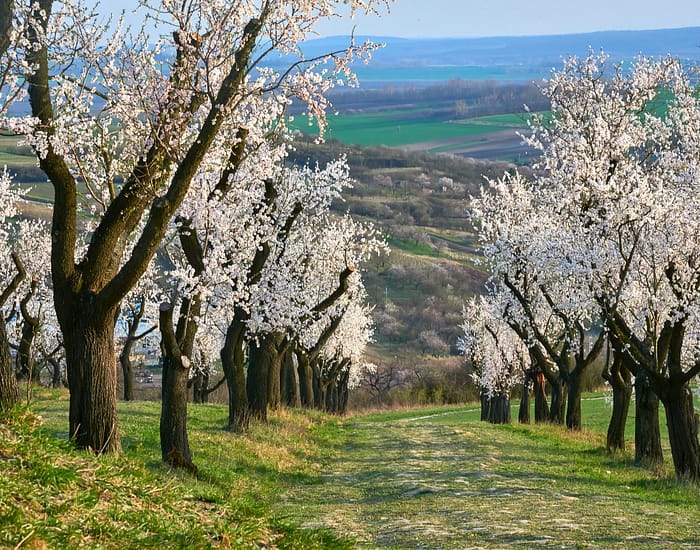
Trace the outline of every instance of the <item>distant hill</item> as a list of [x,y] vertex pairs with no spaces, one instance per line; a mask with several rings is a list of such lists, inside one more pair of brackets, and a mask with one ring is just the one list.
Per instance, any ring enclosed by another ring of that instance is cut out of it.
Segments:
[[[595,51],[604,50],[615,61],[630,61],[640,54],[657,57],[669,54],[691,64],[700,63],[700,27],[634,31],[608,31],[583,34],[473,38],[438,38],[412,39],[385,37],[355,37],[355,43],[361,43],[367,39],[377,43],[384,43],[385,47],[374,53],[372,61],[368,66],[363,65],[355,67],[363,85],[384,85],[388,83],[428,83],[456,78],[460,79],[523,81],[546,78],[552,68],[561,66],[561,58],[572,55],[585,56],[591,48]],[[342,49],[349,44],[350,36],[337,36],[308,41],[303,50],[307,58]]]

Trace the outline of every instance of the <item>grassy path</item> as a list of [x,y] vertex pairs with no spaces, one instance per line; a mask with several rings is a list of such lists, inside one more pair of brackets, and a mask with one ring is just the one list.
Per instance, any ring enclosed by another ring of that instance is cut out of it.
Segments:
[[494,426],[479,422],[474,408],[434,414],[363,417],[347,420],[341,428],[342,442],[336,459],[326,467],[322,483],[286,487],[278,512],[308,527],[327,527],[356,539],[360,548],[506,548],[510,547],[607,548],[696,548],[700,543],[700,490],[674,482],[665,471],[660,475],[630,465],[624,456],[609,457],[602,449],[602,437],[588,432],[574,435],[550,427],[532,426]]

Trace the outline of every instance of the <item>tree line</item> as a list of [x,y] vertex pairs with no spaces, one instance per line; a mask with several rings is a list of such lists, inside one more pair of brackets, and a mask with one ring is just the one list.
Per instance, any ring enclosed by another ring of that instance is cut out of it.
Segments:
[[[355,45],[316,59],[296,58],[283,72],[266,69],[265,59],[279,52],[293,53],[322,17],[332,16],[344,1],[323,0],[296,1],[291,14],[288,2],[146,2],[141,8],[145,23],[140,29],[127,26],[121,14],[105,20],[89,2],[4,2],[0,15],[1,59],[0,120],[3,130],[23,137],[54,189],[51,225],[12,223],[19,196],[6,172],[2,178],[2,237],[5,262],[2,295],[3,315],[22,336],[14,339],[0,322],[0,407],[8,409],[19,399],[9,343],[19,341],[15,360],[31,373],[33,343],[44,339],[42,326],[53,339],[45,347],[47,361],[64,362],[70,396],[68,433],[77,446],[100,453],[119,452],[115,328],[120,318],[127,331],[120,357],[128,399],[133,373],[128,348],[155,325],[160,333],[163,374],[160,432],[163,461],[195,470],[187,439],[187,386],[195,378],[200,396],[206,395],[212,363],[220,359],[229,391],[229,428],[245,430],[250,418],[266,419],[268,409],[285,403],[341,410],[358,369],[363,367],[362,351],[373,331],[361,275],[362,264],[386,247],[374,228],[347,216],[331,216],[328,206],[351,181],[343,158],[321,167],[285,167],[284,159],[294,142],[284,123],[288,106],[299,103],[324,126],[327,92],[336,82],[355,83],[348,64],[371,54],[372,44]],[[382,1],[352,0],[350,10],[372,12]],[[18,117],[13,106],[26,103],[31,112]],[[24,230],[40,245],[24,250],[30,241]]]
[[[543,152],[529,178],[517,173],[492,180],[472,202],[471,210],[490,274],[486,294],[465,304],[461,347],[475,366],[482,393],[483,416],[496,422],[509,421],[508,395],[519,384],[524,390],[520,420],[529,421],[529,387],[535,392],[535,420],[563,423],[570,429],[581,429],[581,379],[596,362],[604,365],[603,375],[612,389],[612,412],[606,444],[611,451],[624,448],[624,429],[633,389],[635,400],[635,454],[638,462],[657,464],[663,460],[659,426],[659,402],[665,412],[675,472],[679,478],[700,482],[700,447],[698,443],[698,418],[693,405],[692,385],[698,375],[700,280],[699,246],[700,102],[690,72],[674,59],[640,59],[631,67],[612,65],[604,53],[568,59],[542,90],[552,104],[552,117],[537,117],[528,143]],[[545,387],[552,393],[548,402]]]

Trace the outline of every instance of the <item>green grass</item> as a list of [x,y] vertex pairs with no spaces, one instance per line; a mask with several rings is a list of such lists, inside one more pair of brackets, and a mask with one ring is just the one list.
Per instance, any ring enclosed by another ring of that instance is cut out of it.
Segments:
[[692,548],[696,545],[700,508],[699,488],[674,481],[669,456],[663,470],[651,471],[633,466],[630,453],[606,454],[603,444],[610,408],[600,394],[583,396],[584,432],[573,433],[551,425],[492,425],[479,421],[478,405],[373,412],[339,419],[312,412],[288,411],[273,414],[268,425],[257,425],[246,435],[231,434],[222,429],[227,414],[224,405],[190,405],[189,430],[193,457],[200,470],[197,477],[169,470],[161,464],[158,440],[159,403],[149,402],[119,403],[123,454],[100,457],[74,451],[66,440],[68,398],[65,392],[36,390],[34,403],[0,423],[0,547],[59,548],[467,548],[543,547],[588,548]]
[[[68,401],[65,392],[40,392],[28,411],[19,411],[11,420],[0,423],[0,548],[24,545],[36,548],[211,548],[317,548],[349,546],[342,537],[325,529],[303,530],[280,515],[271,514],[271,506],[278,498],[279,485],[285,482],[300,486],[319,482],[319,461],[328,459],[332,441],[314,436],[318,423],[328,421],[319,414],[282,413],[272,416],[270,424],[255,426],[246,437],[222,430],[227,411],[222,405],[190,406],[189,429],[194,461],[200,467],[197,477],[167,469],[161,464],[158,433],[159,403],[150,402],[119,403],[123,450],[120,456],[97,457],[73,450],[66,439]],[[39,414],[42,420],[38,423],[32,414]]]
[[510,547],[587,548],[693,548],[697,543],[697,527],[700,516],[700,490],[673,480],[670,465],[658,473],[633,466],[630,455],[605,453],[602,413],[607,405],[597,396],[588,396],[584,403],[584,416],[593,411],[592,431],[574,433],[549,425],[492,425],[479,421],[479,406],[401,411],[360,416],[347,421],[340,463],[331,464],[325,474],[325,483],[298,490],[290,489],[282,508],[296,510],[295,518],[309,526],[331,526],[356,538],[360,548],[506,548]]

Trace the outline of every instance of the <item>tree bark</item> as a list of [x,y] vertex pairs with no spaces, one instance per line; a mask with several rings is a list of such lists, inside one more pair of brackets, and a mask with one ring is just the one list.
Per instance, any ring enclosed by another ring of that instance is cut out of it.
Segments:
[[53,388],[57,388],[62,386],[64,381],[62,377],[60,360],[53,357],[49,357],[48,360],[52,367],[52,381],[51,383]]
[[14,0],[3,0],[0,4],[0,56],[4,55],[10,44],[10,32],[12,28],[12,24],[14,8]]
[[269,358],[271,364],[267,367],[268,377],[268,406],[270,410],[278,410],[281,405],[281,385],[282,363],[283,358],[279,351],[278,347],[283,337],[278,334],[272,334],[270,346],[274,346],[274,353],[272,350],[265,356]]
[[698,417],[695,413],[692,394],[687,383],[670,387],[663,400],[666,416],[674,466],[677,478],[694,482],[700,482],[700,445],[698,441]]
[[564,383],[558,375],[554,380],[549,380],[551,393],[551,400],[549,418],[549,422],[557,424],[563,424],[565,419],[566,401],[566,394],[564,390]]
[[114,310],[101,311],[94,303],[94,296],[90,293],[85,292],[80,295],[78,309],[81,313],[72,318],[69,325],[64,318],[61,324],[66,354],[68,386],[70,391],[69,434],[78,448],[91,450],[97,453],[115,453],[121,450],[116,406],[117,400],[117,390],[116,361],[114,335]]
[[193,464],[188,440],[187,425],[187,414],[188,392],[187,386],[190,363],[189,357],[183,353],[173,328],[172,317],[172,308],[170,304],[165,303],[161,305],[160,318],[160,328],[162,336],[161,347],[163,355],[162,400],[160,423],[160,434],[162,458],[163,462],[177,468],[183,468],[192,472],[196,472],[198,468]]
[[0,323],[0,413],[10,409],[19,403],[20,397],[17,380],[13,366],[8,337],[3,319]]
[[536,369],[534,373],[533,384],[533,391],[535,399],[535,423],[541,423],[548,422],[550,413],[546,392],[546,380],[544,375],[541,370]]
[[134,373],[133,364],[130,357],[133,341],[127,338],[122,351],[119,356],[119,361],[122,369],[124,388],[123,397],[125,401],[134,401]]
[[631,374],[624,364],[623,358],[620,354],[616,353],[610,368],[604,371],[603,376],[610,384],[613,392],[613,404],[611,417],[607,432],[606,447],[609,452],[622,451],[625,449],[625,432],[626,424],[632,392],[631,378]]
[[301,399],[301,403],[304,408],[314,408],[314,374],[310,363],[310,359],[305,351],[297,349],[298,371]]
[[502,394],[495,394],[497,395],[485,396],[486,402],[486,416],[485,420],[493,424],[507,424],[511,422],[510,401],[508,395]]
[[529,370],[528,370],[523,381],[521,391],[521,397],[518,415],[518,422],[522,424],[530,424],[530,389],[531,375]]
[[289,407],[297,408],[301,407],[301,400],[300,381],[298,367],[297,356],[292,350],[288,350],[284,355],[282,363],[282,398],[283,404]]
[[340,415],[345,415],[347,411],[347,407],[349,399],[349,384],[350,370],[349,368],[342,371],[338,378],[337,385],[337,408],[336,413]]
[[567,397],[566,424],[567,428],[574,430],[579,430],[582,428],[581,407],[581,394],[582,396],[581,380],[584,369],[577,367],[571,371],[567,377]]
[[127,325],[128,329],[123,348],[119,356],[119,360],[122,368],[124,381],[124,400],[131,401],[134,399],[134,370],[131,358],[131,351],[135,342],[153,332],[157,327],[153,326],[137,335],[139,326],[145,314],[146,308],[146,298],[142,295],[138,301],[138,307],[135,308],[129,303],[130,316],[127,320]]
[[269,372],[271,367],[274,362],[279,360],[276,347],[274,340],[274,335],[267,334],[259,337],[259,341],[254,341],[250,343],[250,355],[246,385],[248,400],[248,408],[250,416],[258,420],[267,421],[267,410],[269,395],[268,387],[269,379]]
[[244,341],[245,325],[240,319],[240,315],[234,311],[234,319],[227,329],[225,340],[221,353],[222,366],[226,380],[228,391],[228,430],[239,432],[247,430],[249,425],[249,415],[246,382],[245,339]]
[[661,442],[659,419],[659,399],[652,389],[647,375],[638,370],[635,377],[635,463],[654,467],[663,464],[663,453]]
[[17,353],[17,365],[20,376],[27,380],[28,383],[34,383],[38,382],[38,373],[35,373],[35,363],[33,351],[34,340],[40,329],[40,316],[31,315],[27,306],[36,291],[37,281],[33,280],[31,284],[30,289],[20,302],[20,309],[22,316],[22,333]]

